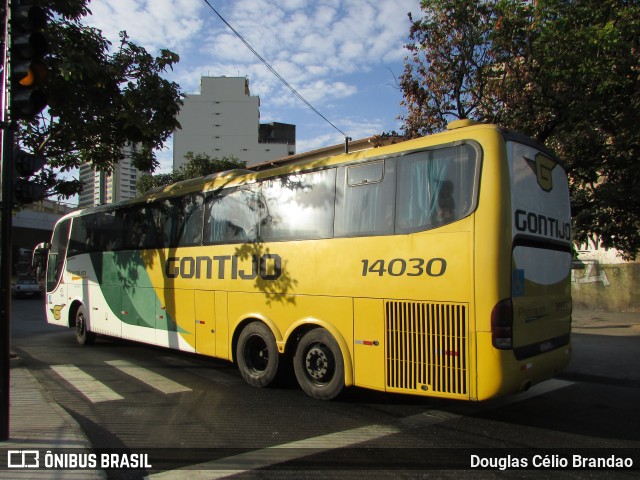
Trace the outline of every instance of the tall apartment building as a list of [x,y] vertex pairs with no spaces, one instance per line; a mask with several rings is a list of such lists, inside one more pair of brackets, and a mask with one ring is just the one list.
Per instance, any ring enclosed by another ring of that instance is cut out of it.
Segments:
[[[173,147],[173,167],[176,171],[184,162],[184,157],[188,152],[208,154],[211,158],[233,157],[252,165],[295,154],[295,125],[276,123],[260,124],[260,97],[250,95],[248,78],[243,77],[202,77],[201,82],[201,93],[186,96],[178,118],[182,128],[174,132]],[[115,168],[113,173],[95,172],[88,163],[81,165],[79,175],[85,187],[79,198],[78,207],[84,207],[112,203],[136,197],[136,183],[141,173],[132,166],[129,158],[125,157]]]
[[201,93],[187,95],[178,116],[178,120],[182,128],[173,133],[173,167],[175,171],[185,163],[184,156],[189,152],[206,154],[213,158],[234,157],[251,165],[295,154],[295,125],[279,123],[260,124],[260,98],[250,94],[248,78],[243,77],[201,77]]
[[115,167],[112,173],[102,172],[95,171],[88,163],[81,165],[79,171],[80,180],[84,186],[83,192],[79,196],[78,207],[85,207],[113,203],[132,198],[136,196],[136,183],[141,173],[131,163],[130,158],[125,156]]

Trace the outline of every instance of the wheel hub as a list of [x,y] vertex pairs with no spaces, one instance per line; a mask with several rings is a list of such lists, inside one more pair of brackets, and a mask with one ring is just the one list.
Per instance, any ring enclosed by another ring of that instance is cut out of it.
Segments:
[[268,347],[267,346],[263,339],[258,336],[254,336],[248,340],[245,349],[245,360],[248,366],[253,370],[257,372],[262,372],[267,368],[269,357]]
[[325,351],[318,347],[313,347],[308,352],[306,358],[306,367],[308,372],[311,377],[317,380],[323,380],[327,376],[329,369],[329,359]]

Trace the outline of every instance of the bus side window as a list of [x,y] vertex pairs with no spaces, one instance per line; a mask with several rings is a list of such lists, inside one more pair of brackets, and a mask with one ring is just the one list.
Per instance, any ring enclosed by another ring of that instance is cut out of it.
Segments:
[[152,205],[154,225],[157,231],[157,248],[163,248],[173,246],[172,241],[174,237],[172,234],[173,227],[177,213],[171,199],[156,202]]
[[409,233],[433,228],[453,222],[467,216],[475,206],[478,154],[470,144],[420,152],[406,156],[399,162],[396,213],[396,233]]
[[121,247],[123,231],[120,220],[114,213],[114,211],[107,211],[81,215],[74,218],[71,233],[68,252],[68,257],[85,253],[117,250]]
[[124,226],[122,222],[122,217],[116,214],[116,211],[109,211],[92,215],[91,227],[88,240],[90,251],[112,251],[121,249],[123,244],[123,238],[125,235]]
[[389,235],[394,233],[395,179],[395,161],[387,159],[386,161],[378,161],[365,164],[338,168],[335,221],[335,236],[340,237],[378,235]]
[[138,205],[127,208],[124,212],[123,218],[125,233],[123,240],[123,249],[134,249],[155,248],[157,245],[158,232],[155,226],[153,215],[153,208],[149,205]]
[[178,239],[178,246],[200,245],[202,241],[204,205],[204,196],[199,193],[196,194],[188,195],[179,199],[181,204],[180,207],[183,215],[182,217],[183,221],[182,226],[179,230],[181,234]]
[[68,249],[68,256],[71,257],[90,251],[89,238],[87,227],[91,217],[86,215],[74,218],[72,225]]
[[235,189],[228,192],[213,192],[207,195],[205,202],[204,243],[210,244],[251,242],[257,240],[257,229],[260,207],[258,187],[254,185],[246,188]]
[[269,180],[262,183],[263,214],[260,224],[260,240],[265,241],[281,241],[328,238],[333,237],[336,168],[312,172],[293,174]]

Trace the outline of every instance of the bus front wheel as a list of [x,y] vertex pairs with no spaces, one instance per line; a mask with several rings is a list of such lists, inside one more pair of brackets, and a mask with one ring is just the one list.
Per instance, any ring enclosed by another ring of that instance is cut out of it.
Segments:
[[75,332],[77,341],[81,345],[89,345],[93,343],[96,337],[95,333],[88,331],[87,326],[87,318],[85,310],[83,306],[80,306],[76,312],[75,319]]
[[294,357],[294,368],[296,377],[302,389],[311,397],[323,400],[329,400],[338,396],[344,387],[344,364],[342,354],[337,342],[329,332],[322,328],[316,328],[306,333],[301,339],[297,347]]
[[272,333],[266,325],[260,322],[253,322],[246,326],[240,334],[236,349],[236,356],[239,369],[242,376],[249,385],[260,388],[269,386],[276,377],[278,371],[279,357],[276,341]]

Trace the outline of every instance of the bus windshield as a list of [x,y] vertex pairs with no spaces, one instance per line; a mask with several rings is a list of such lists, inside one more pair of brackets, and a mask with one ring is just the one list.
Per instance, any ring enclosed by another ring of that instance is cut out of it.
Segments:
[[47,265],[46,283],[47,291],[52,291],[59,283],[63,273],[63,267],[65,259],[69,237],[69,231],[72,221],[68,219],[57,224],[53,232],[51,246],[49,250]]

